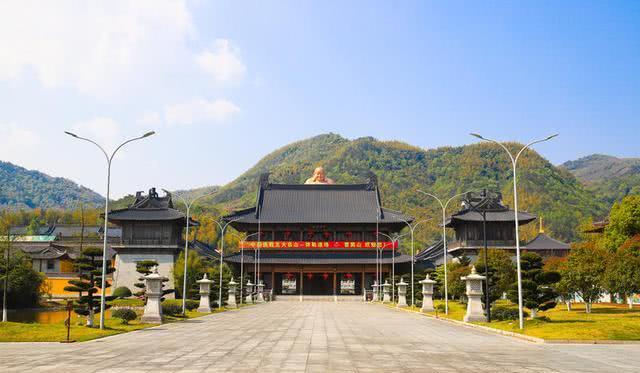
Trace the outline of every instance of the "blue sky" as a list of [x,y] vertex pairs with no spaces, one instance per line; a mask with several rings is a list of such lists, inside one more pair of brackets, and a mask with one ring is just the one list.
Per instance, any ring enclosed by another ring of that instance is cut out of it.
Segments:
[[127,146],[114,160],[112,195],[119,196],[152,186],[173,189],[225,183],[232,180],[272,150],[294,141],[330,131],[351,138],[370,136],[385,140],[397,139],[425,148],[473,143],[470,131],[499,139],[525,141],[559,131],[561,137],[536,149],[556,164],[595,152],[636,158],[640,112],[640,2],[477,2],[235,1],[231,2],[181,1],[93,2],[32,3],[21,1],[0,3],[0,159],[68,178],[104,194],[104,160],[96,148],[63,135],[64,129],[92,137],[109,147],[154,128],[158,135]]

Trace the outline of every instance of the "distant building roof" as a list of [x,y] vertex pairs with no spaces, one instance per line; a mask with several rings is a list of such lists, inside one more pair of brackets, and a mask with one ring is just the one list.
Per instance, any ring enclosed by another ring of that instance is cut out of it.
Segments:
[[[130,206],[124,209],[112,210],[109,214],[109,221],[161,221],[184,220],[187,216],[178,210],[174,209],[171,194],[168,194],[163,197],[159,196],[155,188],[150,188],[148,195],[143,195],[142,192],[137,192],[135,200]],[[195,226],[198,223],[193,222]]]
[[543,232],[541,232],[532,240],[523,247],[523,249],[532,250],[570,250],[570,245],[550,237]]
[[197,240],[189,241],[189,248],[194,250],[201,256],[210,259],[218,259],[220,256],[219,252],[213,247],[201,241]]
[[404,223],[404,221],[412,221],[412,218],[393,211],[382,208],[375,178],[367,184],[334,184],[330,185],[322,184],[273,184],[268,181],[268,176],[262,175],[258,194],[256,207],[239,211],[225,217],[227,221],[240,218],[239,223],[257,224],[258,220],[262,223],[377,223]]
[[584,232],[587,233],[603,233],[606,227],[609,223],[609,219],[605,219],[605,220],[593,222],[591,227],[586,229]]
[[[501,193],[483,191],[480,195],[469,193],[465,196],[463,203],[463,208],[459,211],[450,216],[446,222],[445,226],[449,227],[453,227],[460,223],[467,222],[483,222],[483,212],[486,213],[486,222],[511,222],[515,221],[515,212],[502,203],[502,197]],[[536,216],[524,211],[519,211],[518,214],[519,225],[526,224],[536,219]]]

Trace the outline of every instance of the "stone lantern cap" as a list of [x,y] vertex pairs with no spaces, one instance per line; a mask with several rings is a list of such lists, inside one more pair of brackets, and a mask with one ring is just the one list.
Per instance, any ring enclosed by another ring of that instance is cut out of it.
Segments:
[[153,272],[148,275],[144,276],[145,279],[152,280],[157,279],[162,281],[167,280],[168,280],[168,278],[159,274],[158,271],[158,267],[156,266],[154,266]]
[[253,286],[254,284],[250,282],[252,281],[248,280],[246,285],[249,286]]
[[374,280],[374,284],[371,286],[375,288],[380,286],[379,284],[378,286],[378,281],[376,280]]
[[207,274],[205,273],[202,279],[196,281],[197,283],[202,284],[210,284],[214,282],[214,281],[208,279]]
[[233,277],[232,276],[231,279],[228,284],[229,285],[233,285],[231,286],[236,285],[238,284],[234,281]]
[[390,287],[392,285],[390,284],[389,284],[388,280],[389,279],[385,280],[385,282],[382,286],[386,288]]
[[420,281],[419,282],[419,283],[424,284],[434,284],[437,282],[431,279],[430,278],[429,274],[427,274],[425,279]]
[[403,277],[401,277],[400,282],[396,285],[401,286],[405,286],[409,284],[405,283]]
[[470,274],[466,276],[461,278],[463,281],[471,280],[475,280],[482,281],[486,279],[486,277],[478,274],[476,270],[475,266],[472,266],[471,272]]

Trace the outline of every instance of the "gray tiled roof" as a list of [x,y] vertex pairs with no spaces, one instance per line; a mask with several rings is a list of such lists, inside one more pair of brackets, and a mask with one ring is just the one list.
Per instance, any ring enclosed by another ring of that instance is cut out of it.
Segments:
[[[351,251],[347,252],[330,252],[330,253],[318,251],[312,252],[288,251],[274,252],[260,251],[260,263],[263,264],[376,264],[376,255],[375,251],[371,252]],[[407,255],[396,253],[395,262],[397,264],[411,262],[411,257]],[[235,254],[224,257],[224,261],[235,263],[241,263],[241,253],[235,253]],[[254,263],[254,254],[245,252],[244,257],[244,264]],[[391,264],[393,260],[390,252],[385,252],[382,261],[383,264]]]
[[[412,218],[386,209],[381,209],[377,189],[370,184],[336,185],[308,185],[268,184],[261,190],[258,203],[259,215],[261,223],[375,223],[378,218],[380,223],[403,223],[403,219],[411,222]],[[237,212],[224,218],[228,220],[239,218],[241,223],[257,223],[255,207]]]
[[570,250],[570,245],[550,237],[544,233],[539,233],[535,238],[524,246],[523,249],[532,250]]
[[155,188],[150,188],[148,195],[143,195],[142,192],[137,192],[135,201],[132,205],[124,209],[114,210],[109,213],[109,220],[118,221],[132,220],[141,221],[157,221],[178,220],[187,218],[184,214],[174,208],[170,193],[161,198],[156,192]]

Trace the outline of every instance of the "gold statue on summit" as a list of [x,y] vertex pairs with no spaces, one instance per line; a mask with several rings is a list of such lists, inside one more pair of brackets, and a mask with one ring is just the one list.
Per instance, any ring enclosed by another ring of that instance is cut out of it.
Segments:
[[317,167],[314,171],[312,177],[307,179],[304,184],[335,184],[335,181],[329,178],[327,178],[323,167]]

